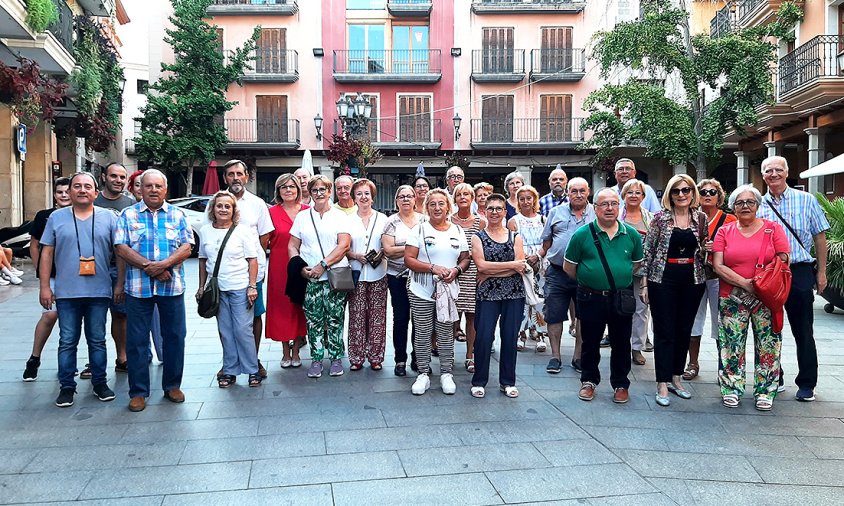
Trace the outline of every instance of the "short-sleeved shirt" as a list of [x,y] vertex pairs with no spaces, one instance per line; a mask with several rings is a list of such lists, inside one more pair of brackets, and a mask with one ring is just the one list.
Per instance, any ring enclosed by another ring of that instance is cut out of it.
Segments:
[[333,203],[333,207],[342,211],[347,215],[350,215],[357,212],[358,209],[357,205],[353,204],[352,206],[347,208],[343,207],[338,203]]
[[584,226],[577,230],[571,238],[565,254],[565,260],[577,266],[576,279],[579,285],[596,290],[610,290],[611,287],[601,260],[589,226],[594,226],[613,278],[616,288],[626,288],[631,286],[633,282],[633,263],[643,261],[643,248],[640,234],[633,227],[618,220],[619,230],[611,240],[595,221],[588,226]]
[[[159,210],[153,211],[142,201],[125,209],[118,220],[114,241],[114,245],[126,245],[148,260],[153,261],[165,260],[183,245],[194,243],[193,233],[188,225],[183,210],[164,202]],[[140,268],[127,264],[125,290],[127,295],[139,298],[149,298],[155,296],[175,296],[183,294],[185,289],[183,264],[170,270],[171,279],[165,282],[150,277]]]
[[257,281],[262,281],[265,275],[267,259],[265,249],[261,247],[260,241],[260,237],[273,231],[274,227],[267,205],[261,198],[249,192],[244,190],[243,194],[237,204],[239,215],[239,227],[243,227],[251,230],[257,253],[258,267],[258,272]]
[[[109,266],[113,258],[113,243],[117,219],[114,213],[105,209],[94,207],[94,214],[86,219],[75,219],[71,207],[55,210],[50,216],[39,242],[44,246],[51,246],[55,248],[53,256],[56,268],[55,288],[54,292],[56,299],[85,298],[89,297],[112,298],[112,284]],[[95,276],[79,276],[80,257],[90,257],[94,256]]]
[[[404,246],[413,227],[408,227],[401,219],[400,215],[397,212],[389,217],[383,231],[383,234],[393,237],[395,246]],[[403,256],[395,259],[388,259],[387,274],[395,276],[405,273],[406,268]],[[419,223],[423,220],[424,215],[415,212],[415,222]]]
[[[814,196],[806,192],[787,187],[778,201],[770,192],[766,193],[762,204],[757,213],[758,217],[779,223],[785,230],[787,239],[791,249],[791,259],[793,263],[814,261],[810,253],[813,242],[813,236],[825,231],[831,227],[822,209]],[[797,234],[800,238],[799,243],[791,232],[787,230],[781,219],[772,210],[771,205],[775,206],[777,210]]]
[[[745,237],[738,229],[736,222],[721,227],[716,234],[713,244],[713,251],[724,253],[723,263],[745,279],[749,279],[754,276],[759,255],[763,242],[767,243],[763,264],[772,261],[776,253],[789,253],[790,247],[786,232],[779,224],[766,219],[764,225],[756,233],[749,237]],[[732,285],[721,279],[719,291],[719,297],[728,297],[732,289]],[[772,230],[772,243],[765,232],[768,228]]]
[[[419,261],[450,268],[456,267],[458,258],[463,251],[469,252],[469,246],[462,228],[452,223],[447,230],[443,231],[436,230],[429,222],[422,222],[412,230],[407,239],[406,245],[418,248],[418,253],[417,257]],[[433,301],[434,282],[433,275],[429,272],[420,273],[415,272],[411,274],[410,291],[419,298],[428,301]]]
[[[301,241],[299,255],[310,267],[318,264],[337,247],[339,233],[349,234],[349,228],[348,217],[344,212],[331,207],[322,215],[312,208],[298,212],[290,231],[290,235],[297,238]],[[347,258],[343,256],[334,266],[345,266],[349,265]],[[328,275],[325,271],[319,280],[328,281]]]
[[[642,208],[654,213],[658,212],[662,210],[662,205],[659,198],[657,197],[656,193],[651,186],[643,183],[645,188],[645,195],[641,205]],[[621,186],[617,184],[612,188],[621,196]]]
[[[30,237],[40,243],[41,238],[46,227],[49,216],[57,209],[53,208],[40,210],[34,217],[30,231]],[[55,262],[55,258],[52,265],[50,277],[55,278],[56,273]],[[35,265],[36,278],[40,278],[40,265]],[[39,243],[39,251],[41,251],[43,245]]]
[[136,199],[125,194],[121,194],[117,199],[107,199],[101,191],[94,201],[94,205],[111,210],[117,217],[126,207],[133,205],[137,202]]
[[[355,213],[348,215],[348,231],[351,236],[351,251],[355,253],[365,255],[369,250],[382,251],[381,237],[387,222],[387,217],[379,212],[374,212],[370,217],[368,227],[364,226],[362,219]],[[374,268],[367,263],[362,263],[356,260],[350,260],[352,269],[361,271],[359,280],[369,282],[377,281],[385,277],[387,273],[387,261],[383,258],[378,267]]]
[[595,213],[594,208],[591,204],[587,204],[580,219],[572,212],[569,204],[563,204],[554,208],[549,215],[542,233],[541,240],[543,241],[551,240],[552,244],[547,252],[546,257],[551,264],[562,267],[564,260],[566,249],[572,236],[576,230],[595,219]]
[[551,192],[541,197],[539,202],[540,208],[540,213],[547,217],[554,208],[560,205],[569,202],[565,193],[562,194],[558,197]]
[[[224,248],[218,275],[218,283],[221,291],[231,291],[245,289],[249,283],[249,270],[248,259],[257,257],[253,234],[248,228],[238,225],[232,233]],[[228,229],[216,228],[210,223],[200,229],[200,244],[198,252],[198,257],[206,260],[206,268],[209,278],[213,273],[222,242],[228,232]]]

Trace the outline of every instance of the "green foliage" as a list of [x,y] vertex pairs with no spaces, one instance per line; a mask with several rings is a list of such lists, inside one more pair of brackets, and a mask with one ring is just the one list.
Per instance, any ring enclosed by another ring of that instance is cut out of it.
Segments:
[[830,224],[830,228],[826,233],[828,245],[827,272],[828,285],[839,290],[844,290],[844,198],[838,198],[831,202],[819,192],[816,197],[824,211]]
[[33,31],[40,33],[48,29],[50,25],[59,20],[59,12],[54,0],[28,0],[26,6],[27,15],[26,22]]

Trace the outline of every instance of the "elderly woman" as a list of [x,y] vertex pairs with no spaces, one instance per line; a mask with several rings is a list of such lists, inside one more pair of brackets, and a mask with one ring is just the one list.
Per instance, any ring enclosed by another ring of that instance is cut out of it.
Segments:
[[[518,233],[523,243],[523,253],[532,270],[535,285],[542,289],[544,288],[544,270],[541,257],[538,252],[542,249],[541,237],[546,219],[540,212],[539,195],[536,189],[528,184],[517,189],[517,197],[519,213],[508,221],[507,228]],[[526,305],[521,327],[517,350],[521,351],[525,349],[528,333],[537,342],[535,352],[544,352],[547,348],[545,340],[547,328],[544,318],[544,304],[539,304],[535,306]]]
[[[645,191],[645,184],[636,179],[630,179],[623,186],[620,194],[624,202],[624,206],[620,218],[623,222],[628,224],[638,231],[644,244],[650,224],[653,218],[653,214],[641,205],[644,199]],[[632,321],[631,345],[632,349],[632,362],[638,365],[644,365],[646,361],[642,351],[648,351],[647,345],[648,341],[649,321],[650,314],[648,305],[642,299],[639,294],[642,275],[641,270],[634,273],[634,295],[637,301],[636,308]]]
[[219,191],[211,200],[208,213],[210,223],[204,226],[200,231],[199,264],[199,288],[196,295],[198,301],[201,297],[209,277],[214,275],[215,267],[220,291],[220,304],[216,319],[223,350],[223,374],[217,377],[219,388],[227,388],[236,382],[237,374],[248,374],[248,383],[251,388],[261,385],[262,378],[258,372],[258,356],[254,344],[252,307],[258,295],[256,283],[258,270],[257,253],[254,240],[247,227],[237,227],[239,216],[236,197],[227,191]]
[[280,364],[282,368],[301,367],[299,350],[306,332],[306,321],[303,308],[300,304],[294,304],[288,297],[282,296],[288,281],[288,264],[290,260],[288,247],[291,236],[290,232],[297,214],[309,207],[301,202],[301,189],[294,174],[282,174],[275,182],[275,205],[268,210],[275,229],[270,234],[269,240],[268,293],[275,295],[267,298],[266,337],[274,341],[281,341],[283,348],[283,356]]
[[525,184],[524,176],[518,171],[513,171],[506,176],[504,184],[508,197],[506,204],[507,212],[506,217],[507,221],[517,214],[518,205],[517,198],[517,192],[519,188]]
[[477,209],[477,213],[482,216],[485,216],[486,202],[488,196],[492,194],[494,190],[493,186],[486,182],[482,182],[475,184],[473,188],[475,193],[475,202]]
[[[466,332],[461,331],[459,318],[454,325],[454,335],[456,340],[467,343],[466,359],[464,365],[469,372],[474,372],[474,366],[473,349],[475,337],[474,319],[475,315],[477,276],[477,268],[470,259],[469,267],[457,278],[460,289],[457,305],[458,313],[465,314],[466,322]],[[470,246],[470,256],[471,254],[471,240],[475,234],[486,226],[486,221],[483,217],[473,214],[471,210],[474,198],[473,188],[468,183],[459,183],[454,187],[453,200],[458,209],[451,217],[451,222],[461,227]]]
[[307,188],[311,198],[312,207],[298,214],[291,228],[288,252],[290,258],[299,256],[309,265],[301,269],[301,275],[308,280],[305,293],[305,316],[312,363],[308,370],[308,377],[319,378],[323,371],[323,360],[326,348],[331,362],[329,372],[330,376],[341,376],[344,372],[342,360],[344,345],[342,334],[346,293],[331,290],[327,271],[334,266],[349,266],[346,256],[351,244],[348,218],[345,213],[331,205],[332,182],[324,175],[315,175],[309,180]]
[[455,279],[469,268],[469,249],[463,229],[448,220],[452,212],[451,199],[445,190],[433,189],[427,193],[424,206],[428,219],[415,227],[408,236],[404,256],[405,265],[412,271],[409,286],[409,297],[414,330],[413,343],[419,373],[412,387],[412,394],[423,395],[430,386],[431,336],[435,328],[439,351],[442,392],[446,394],[455,394],[456,388],[453,378],[454,344],[452,323],[457,320]]
[[692,178],[680,173],[669,180],[662,198],[663,210],[657,213],[651,222],[645,242],[640,295],[644,303],[650,302],[653,318],[655,371],[657,386],[656,403],[662,407],[670,405],[669,392],[688,400],[692,395],[680,384],[688,349],[691,329],[700,299],[703,295],[705,279],[701,246],[706,237],[706,215],[694,209],[698,206],[699,194]]
[[395,363],[394,374],[398,376],[406,376],[408,330],[410,319],[410,304],[408,296],[408,278],[409,272],[404,262],[404,255],[407,239],[411,232],[422,220],[425,216],[414,211],[414,203],[415,195],[413,187],[409,185],[402,185],[397,189],[395,201],[398,212],[387,219],[381,239],[383,249],[387,258],[387,283],[390,294],[393,316],[392,338],[395,355]]
[[431,187],[429,180],[424,176],[417,176],[413,184],[415,195],[414,206],[414,210],[420,213],[424,213],[424,201],[427,194]]
[[351,371],[362,370],[364,360],[368,360],[372,370],[381,370],[385,352],[386,326],[387,267],[382,246],[382,234],[387,221],[387,216],[371,208],[377,192],[375,184],[367,179],[359,179],[352,184],[351,194],[358,211],[349,216],[347,229],[351,237],[351,248],[347,254],[353,270],[359,272],[355,290],[350,294],[349,304],[348,352]]
[[762,194],[751,185],[742,185],[732,192],[729,198],[729,206],[736,213],[737,221],[721,228],[716,234],[713,246],[713,268],[721,279],[719,291],[720,324],[718,342],[720,356],[718,377],[724,406],[732,408],[737,407],[745,389],[745,352],[748,327],[753,325],[755,356],[755,383],[754,394],[756,410],[769,411],[777,393],[780,371],[780,356],[782,340],[781,322],[777,330],[771,309],[761,304],[754,296],[753,277],[761,254],[763,266],[772,261],[776,255],[788,263],[790,250],[786,233],[778,223],[757,217],[757,212],[762,202]]
[[725,200],[725,193],[718,181],[714,179],[703,179],[698,184],[700,196],[700,210],[706,214],[708,222],[707,238],[704,244],[705,256],[704,266],[706,277],[705,292],[700,302],[691,333],[688,364],[683,374],[683,380],[691,380],[698,376],[700,370],[699,359],[699,354],[703,329],[706,319],[707,305],[710,312],[711,336],[717,342],[719,330],[718,306],[719,280],[712,267],[711,258],[712,244],[717,232],[722,226],[736,221],[736,217],[721,210]]
[[525,270],[524,246],[521,237],[504,227],[505,199],[501,194],[493,194],[488,198],[486,212],[489,225],[472,238],[472,255],[478,270],[477,306],[476,323],[478,327],[478,335],[475,347],[476,369],[472,378],[471,396],[478,398],[484,397],[488,380],[491,354],[490,349],[495,336],[496,325],[500,318],[499,332],[501,340],[501,348],[499,360],[499,388],[507,397],[514,398],[520,394],[515,386],[515,373],[517,357],[516,347],[518,331],[524,312],[525,296],[521,275]]

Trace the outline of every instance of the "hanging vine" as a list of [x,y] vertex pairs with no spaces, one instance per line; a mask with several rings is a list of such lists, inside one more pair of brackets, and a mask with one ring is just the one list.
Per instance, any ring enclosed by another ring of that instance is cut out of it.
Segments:
[[55,107],[62,102],[67,86],[43,75],[37,63],[25,58],[19,58],[17,67],[8,66],[0,61],[0,102],[4,103],[9,105],[13,113],[23,124],[32,130],[41,120],[50,121],[55,117]]

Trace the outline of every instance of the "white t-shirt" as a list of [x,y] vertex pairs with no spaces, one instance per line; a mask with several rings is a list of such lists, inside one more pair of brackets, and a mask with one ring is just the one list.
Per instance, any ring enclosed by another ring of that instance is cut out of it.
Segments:
[[[388,219],[385,215],[379,212],[375,212],[370,216],[368,227],[365,227],[363,221],[357,213],[348,215],[349,232],[351,236],[351,252],[364,255],[371,250],[378,252],[382,250],[381,236]],[[382,261],[377,268],[373,268],[367,263],[362,263],[356,260],[350,260],[352,269],[362,271],[359,280],[369,282],[377,281],[385,277],[387,272],[387,259],[382,257]]]
[[[260,236],[270,233],[275,229],[266,203],[259,197],[245,190],[237,203],[239,215],[239,227],[250,229],[254,236],[255,248],[257,252],[258,268],[259,266],[257,281],[260,282],[264,279],[267,261],[265,249],[260,246]],[[208,207],[213,201],[209,200]]]
[[[470,250],[462,228],[449,222],[450,228],[444,232],[436,229],[429,223],[425,222],[415,226],[407,238],[406,245],[419,248],[417,257],[419,261],[450,268],[456,267],[461,252]],[[433,274],[412,272],[411,276],[410,291],[423,300],[433,301]]]
[[[226,244],[223,253],[218,279],[219,286],[221,291],[230,291],[244,289],[249,285],[249,272],[247,259],[256,258],[257,252],[252,231],[247,227],[238,224]],[[206,259],[206,270],[210,278],[213,272],[220,247],[228,229],[222,229],[214,228],[212,224],[207,224],[200,229],[200,244],[198,254],[199,258]]]
[[[332,207],[322,215],[312,208],[298,213],[290,230],[290,235],[301,240],[299,254],[309,266],[315,266],[335,249],[338,244],[338,234],[342,233],[349,234],[349,218],[344,212]],[[348,261],[344,255],[341,260],[331,267],[349,265]],[[328,279],[327,271],[320,278],[320,282]],[[318,243],[314,222],[319,232],[319,241]],[[320,248],[321,241],[322,251]]]

